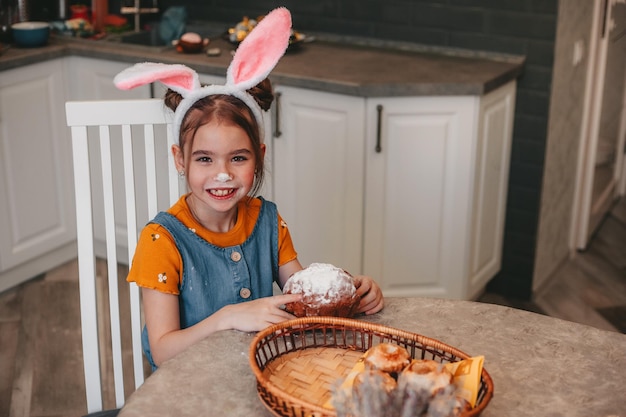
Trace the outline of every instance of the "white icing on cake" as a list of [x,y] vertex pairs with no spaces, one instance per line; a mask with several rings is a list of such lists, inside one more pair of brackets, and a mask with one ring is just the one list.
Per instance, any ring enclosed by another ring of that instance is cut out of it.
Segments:
[[338,299],[346,297],[351,297],[355,294],[356,290],[352,280],[352,277],[343,270],[330,264],[318,263],[313,263],[308,267],[293,274],[284,286],[284,291],[292,293],[303,294],[303,301],[311,300],[321,304],[326,304],[337,301]]

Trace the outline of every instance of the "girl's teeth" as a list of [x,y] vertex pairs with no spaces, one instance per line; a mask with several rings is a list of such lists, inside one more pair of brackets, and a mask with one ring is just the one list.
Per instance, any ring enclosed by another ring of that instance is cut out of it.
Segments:
[[214,195],[219,197],[228,195],[229,194],[234,190],[230,189],[220,189],[218,190],[210,190],[210,193]]

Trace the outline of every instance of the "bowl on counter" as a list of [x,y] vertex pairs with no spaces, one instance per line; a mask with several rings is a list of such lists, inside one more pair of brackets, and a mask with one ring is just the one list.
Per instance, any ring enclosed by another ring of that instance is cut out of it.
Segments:
[[17,46],[24,47],[35,47],[44,45],[48,42],[50,30],[49,24],[46,22],[34,21],[18,22],[11,25],[13,41]]
[[198,34],[194,32],[186,32],[181,36],[179,40],[173,42],[178,52],[187,53],[199,53],[209,44],[210,40],[207,38],[203,38]]

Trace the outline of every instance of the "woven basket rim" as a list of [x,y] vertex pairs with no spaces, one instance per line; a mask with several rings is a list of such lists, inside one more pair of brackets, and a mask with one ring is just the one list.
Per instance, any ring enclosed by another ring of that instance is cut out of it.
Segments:
[[[250,345],[249,352],[249,362],[258,384],[262,385],[273,394],[294,404],[303,405],[307,408],[321,412],[335,414],[333,410],[326,409],[317,405],[293,396],[277,387],[265,376],[256,361],[257,345],[267,336],[289,328],[296,328],[302,326],[319,324],[324,325],[340,326],[348,328],[352,328],[390,335],[415,341],[423,345],[427,345],[450,353],[457,357],[464,359],[471,358],[468,354],[455,347],[432,338],[415,333],[384,325],[355,319],[326,316],[314,316],[293,319],[269,326],[256,334]],[[493,395],[494,387],[492,378],[483,366],[481,377],[487,388],[481,403],[467,413],[463,414],[464,417],[471,417],[478,416],[489,403]],[[266,407],[271,408],[259,395],[259,397]]]

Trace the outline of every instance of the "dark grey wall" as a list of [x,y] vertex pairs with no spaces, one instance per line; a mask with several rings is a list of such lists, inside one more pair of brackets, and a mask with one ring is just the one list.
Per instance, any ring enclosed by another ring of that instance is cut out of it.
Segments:
[[[278,6],[287,6],[292,13],[294,29],[304,32],[321,32],[414,42],[432,45],[525,55],[527,60],[523,76],[519,79],[512,152],[502,270],[490,284],[490,289],[509,296],[529,298],[531,294],[534,259],[547,131],[549,102],[557,18],[557,0],[316,0],[312,1],[286,0],[280,2],[269,0],[178,0],[158,2],[162,11],[171,6],[186,6],[190,19],[225,22],[225,27],[237,22],[245,15],[252,17],[262,14]],[[109,4],[114,13],[118,0],[111,0]]]

